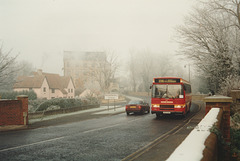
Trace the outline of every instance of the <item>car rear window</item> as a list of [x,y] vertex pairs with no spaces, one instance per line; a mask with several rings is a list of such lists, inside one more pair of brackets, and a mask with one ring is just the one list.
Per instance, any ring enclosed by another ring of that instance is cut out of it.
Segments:
[[130,101],[129,104],[142,104],[144,102],[142,101],[134,100],[136,101]]

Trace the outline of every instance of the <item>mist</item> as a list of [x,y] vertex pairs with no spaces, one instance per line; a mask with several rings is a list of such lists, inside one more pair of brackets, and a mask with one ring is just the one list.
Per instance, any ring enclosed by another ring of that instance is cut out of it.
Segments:
[[110,50],[119,56],[121,64],[125,65],[132,49],[137,50],[150,49],[152,52],[162,54],[166,53],[174,55],[178,46],[173,40],[175,33],[174,27],[182,23],[184,16],[191,8],[192,4],[192,0],[184,0],[180,1],[172,0],[167,1],[163,0],[104,0],[100,1],[96,0],[43,0],[39,1],[25,0],[20,1],[16,0],[0,0],[0,17],[1,21],[0,30],[0,42],[5,50],[8,51],[12,49],[11,54],[15,55],[19,54],[18,59],[19,61],[23,60],[32,63],[35,69],[42,69],[46,72],[63,74],[63,51],[103,51]]

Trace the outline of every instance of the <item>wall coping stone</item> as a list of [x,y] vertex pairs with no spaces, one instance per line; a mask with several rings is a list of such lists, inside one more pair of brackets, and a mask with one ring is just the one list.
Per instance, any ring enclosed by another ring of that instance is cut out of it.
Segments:
[[17,98],[28,98],[28,96],[26,95],[18,95]]
[[204,100],[204,102],[233,102],[232,97],[230,97],[219,95],[215,95],[213,96],[205,97]]

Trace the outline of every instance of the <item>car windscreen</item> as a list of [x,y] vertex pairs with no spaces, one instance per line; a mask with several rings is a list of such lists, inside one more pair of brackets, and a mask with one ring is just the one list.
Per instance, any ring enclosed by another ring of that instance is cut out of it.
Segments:
[[175,84],[161,84],[159,85],[153,85],[152,97],[155,98],[174,98],[172,99],[179,98],[184,98],[183,89],[182,85],[178,84],[177,85]]

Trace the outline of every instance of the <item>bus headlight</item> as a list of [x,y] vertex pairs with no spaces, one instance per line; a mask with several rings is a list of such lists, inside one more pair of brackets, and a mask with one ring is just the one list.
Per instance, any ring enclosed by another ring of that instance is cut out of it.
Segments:
[[184,108],[186,106],[184,105],[174,105],[174,108]]
[[152,104],[152,107],[161,107],[157,104]]

